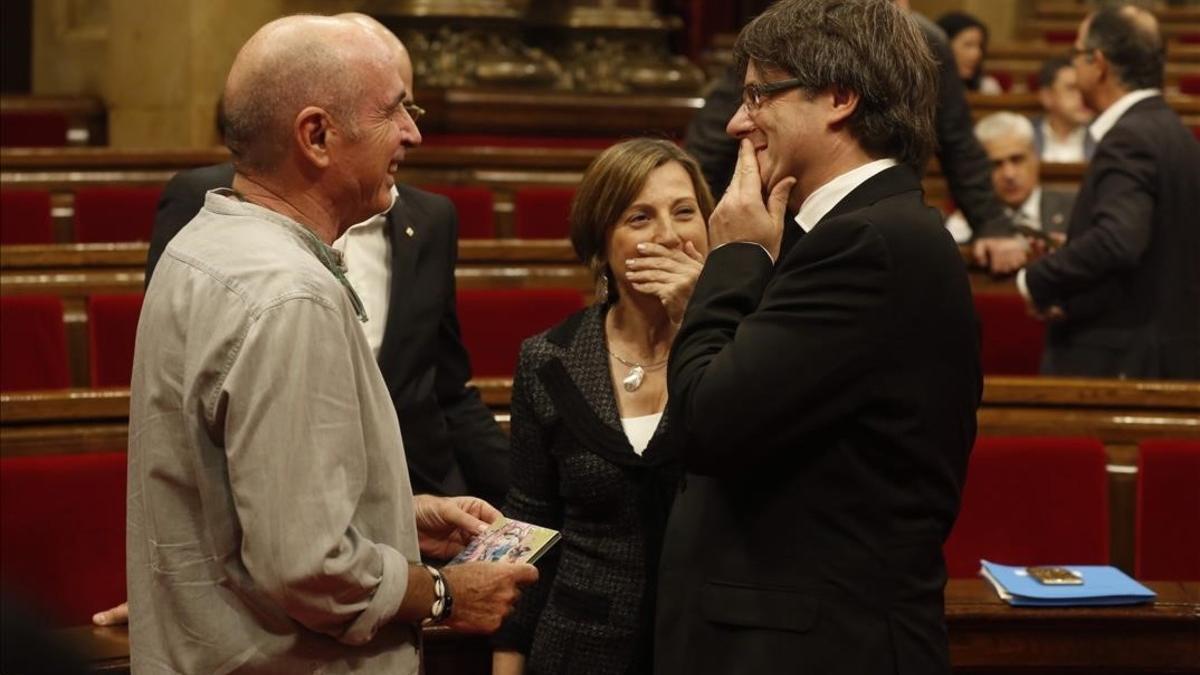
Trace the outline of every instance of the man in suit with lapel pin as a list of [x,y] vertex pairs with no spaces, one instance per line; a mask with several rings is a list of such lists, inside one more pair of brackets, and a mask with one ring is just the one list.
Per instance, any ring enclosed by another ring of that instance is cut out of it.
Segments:
[[733,183],[710,218],[710,251],[672,350],[668,367],[669,407],[687,473],[671,514],[662,555],[656,637],[656,673],[822,673],[826,675],[926,675],[951,672],[942,603],[946,574],[941,548],[956,518],[981,394],[978,327],[962,259],[937,210],[925,205],[917,172],[934,145],[935,61],[916,22],[888,0],[780,0],[741,32],[734,51],[745,82],[743,101],[727,128],[742,141]]
[[[1061,245],[1066,237],[1067,220],[1074,200],[1072,193],[1040,186],[1040,163],[1034,141],[1034,125],[1025,116],[1010,112],[997,112],[982,118],[975,126],[974,132],[992,163],[992,183],[996,194],[1005,207],[1006,214],[1014,223],[1047,233],[1056,245]],[[959,243],[970,240],[971,232],[960,210],[947,219],[947,227]]]

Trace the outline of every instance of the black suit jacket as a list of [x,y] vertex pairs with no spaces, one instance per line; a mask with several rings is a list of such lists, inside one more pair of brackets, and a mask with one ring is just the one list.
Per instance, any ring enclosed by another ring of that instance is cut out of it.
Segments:
[[976,319],[969,284],[958,252],[937,211],[923,204],[919,180],[908,167],[896,166],[872,177],[843,199],[812,231],[795,242],[774,267],[758,246],[734,243],[710,253],[672,350],[668,372],[669,406],[687,474],[670,516],[662,555],[656,636],[656,673],[789,673],[921,675],[950,672],[943,616],[944,563],[940,549],[956,518],[982,387]]
[[1048,325],[1043,370],[1046,374],[1109,377],[1200,379],[1200,198],[1200,144],[1159,95],[1138,102],[1125,113],[1099,143],[1086,172],[1071,215],[1066,247],[1027,266],[1026,283],[1034,302],[1040,307],[1062,305],[1067,319]]
[[496,645],[526,653],[528,675],[588,674],[613,675],[650,673],[655,579],[663,529],[680,473],[665,414],[643,455],[636,454],[623,431],[611,376],[604,328],[605,306],[593,305],[553,328],[524,342],[514,384],[512,407],[512,449],[513,483],[504,508],[506,516],[560,530],[563,540],[539,563],[539,584],[526,590],[494,640]]
[[[466,385],[471,376],[468,356],[462,344],[455,308],[455,267],[457,256],[457,215],[449,199],[399,184],[399,197],[388,215],[387,231],[391,241],[391,284],[388,314],[378,361],[399,418],[413,491],[443,495],[473,494],[500,505],[508,486],[508,442],[476,390]],[[207,190],[232,184],[233,168],[229,163],[181,172],[168,182],[158,207],[147,264],[146,283],[169,240],[200,210]]]

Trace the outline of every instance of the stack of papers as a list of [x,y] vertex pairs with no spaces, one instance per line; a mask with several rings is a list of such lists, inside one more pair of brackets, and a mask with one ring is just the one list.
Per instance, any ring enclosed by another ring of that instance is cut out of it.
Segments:
[[1014,606],[1036,606],[1059,607],[1084,606],[1125,605],[1151,601],[1157,596],[1154,592],[1134,580],[1115,567],[1107,566],[1063,566],[1082,577],[1084,583],[1076,585],[1044,585],[1028,575],[1026,567],[1000,565],[983,560],[980,575],[992,584],[1000,598]]

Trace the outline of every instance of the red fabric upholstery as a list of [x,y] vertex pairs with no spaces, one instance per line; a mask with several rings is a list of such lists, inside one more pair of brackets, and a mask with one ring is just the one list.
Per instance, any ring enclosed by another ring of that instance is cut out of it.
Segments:
[[1035,72],[1036,73],[1029,73],[1026,77],[1026,85],[1029,92],[1036,92],[1040,90],[1040,85],[1039,74]]
[[1108,492],[1105,451],[1099,440],[1088,438],[1050,437],[980,437],[972,453],[959,518],[944,548],[950,577],[972,577],[978,573],[980,558],[1006,564],[1108,564],[1109,544]]
[[1049,30],[1045,32],[1043,37],[1046,42],[1054,45],[1063,44],[1073,44],[1076,38],[1076,30]]
[[457,310],[462,332],[463,342],[470,356],[474,377],[511,377],[515,370],[520,344],[523,340],[552,326],[584,306],[583,296],[574,289],[540,288],[536,289],[460,289],[457,295]]
[[497,147],[602,149],[619,142],[621,138],[595,137],[569,137],[469,134],[443,134],[439,133],[423,137],[422,145],[432,147]]
[[51,201],[49,192],[44,190],[11,190],[0,190],[0,245],[25,244],[54,244],[53,228],[51,214]]
[[62,303],[57,296],[13,296],[5,295],[0,297],[0,391],[51,389],[70,387],[70,379]]
[[984,375],[1038,375],[1044,343],[1045,324],[1027,315],[1023,298],[1014,293],[984,293],[974,293],[975,307],[981,323],[982,339],[982,364]]
[[424,190],[445,196],[453,202],[457,212],[458,222],[458,239],[489,239],[495,237],[493,194],[488,188],[479,186],[464,186],[431,184],[419,186]]
[[65,626],[89,623],[92,614],[125,600],[125,516],[126,454],[122,452],[0,458],[0,580],[5,592],[20,596]]
[[569,237],[569,220],[571,204],[576,190],[572,187],[525,187],[517,190],[514,196],[514,235],[522,239],[560,239]]
[[67,145],[69,122],[64,114],[52,111],[25,111],[21,112],[7,112],[0,114],[0,147],[59,147]]
[[94,188],[81,188],[75,191],[74,199],[75,223],[75,240],[81,243],[149,241],[159,199],[162,191],[162,187],[98,187]]
[[1200,44],[1200,33],[1186,33],[1178,35],[1177,39],[1181,43],[1191,45]]
[[1192,95],[1200,95],[1200,75],[1184,75],[1180,77],[1179,82],[1181,93]]
[[1012,91],[1014,80],[1014,75],[1009,71],[1001,70],[999,71],[989,71],[989,73],[997,82],[1000,86],[1003,92],[1007,93]]
[[91,382],[93,387],[126,387],[130,385],[137,325],[143,298],[142,294],[124,295],[95,295],[88,298],[88,327],[90,352]]
[[1140,444],[1135,541],[1135,576],[1140,579],[1155,580],[1183,580],[1200,581],[1200,440],[1182,440],[1157,439],[1144,441]]

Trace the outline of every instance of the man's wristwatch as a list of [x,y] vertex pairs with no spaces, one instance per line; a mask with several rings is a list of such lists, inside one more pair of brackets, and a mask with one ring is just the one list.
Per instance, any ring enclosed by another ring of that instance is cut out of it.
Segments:
[[421,563],[417,563],[423,568],[429,572],[433,580],[434,600],[430,612],[430,616],[422,621],[422,626],[436,625],[442,623],[451,616],[453,605],[453,599],[450,588],[441,572],[438,568]]

